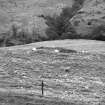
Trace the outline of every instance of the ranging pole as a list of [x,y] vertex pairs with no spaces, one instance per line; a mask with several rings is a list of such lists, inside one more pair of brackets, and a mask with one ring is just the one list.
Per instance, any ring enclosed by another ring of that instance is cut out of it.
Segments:
[[42,96],[44,96],[44,83],[42,79],[41,88],[42,92]]

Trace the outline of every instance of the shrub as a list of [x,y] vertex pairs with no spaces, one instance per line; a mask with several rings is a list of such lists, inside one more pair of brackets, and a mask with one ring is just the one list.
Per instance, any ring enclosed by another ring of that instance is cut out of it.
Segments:
[[101,26],[97,26],[93,31],[90,37],[92,38],[90,39],[101,40],[105,41],[105,25],[99,25]]
[[64,34],[63,32],[60,38],[63,39],[74,39],[78,37],[78,36],[75,30],[72,25],[73,24],[68,24],[70,25],[66,27],[68,28],[66,28]]
[[1,33],[0,36],[0,47],[5,46],[5,42],[4,44],[5,41],[4,40],[7,35],[7,33],[3,32],[5,33]]
[[[69,28],[73,26],[69,24],[70,17],[71,19],[73,15],[70,7],[66,7],[65,9],[64,7],[60,15],[58,16],[50,17],[52,16],[47,16],[45,17],[46,21],[46,23],[48,26],[47,30],[46,28],[46,33],[50,40],[51,38],[51,40],[60,39],[63,33],[63,36],[65,32],[65,34],[69,31],[71,30],[68,30],[68,26]],[[72,27],[71,29],[73,29]]]
[[59,16],[54,16],[56,15],[52,16],[54,17],[41,15],[40,17],[44,18],[46,21],[47,26],[48,24],[48,28],[46,29],[46,33],[50,40],[60,39],[61,37],[61,39],[65,38],[63,39],[70,38],[76,38],[76,33],[72,25],[69,20],[74,16],[77,11],[81,8],[84,2],[84,0],[75,0],[73,6],[71,7],[64,7],[62,10],[62,11]]
[[1,45],[4,47],[7,46],[7,43],[10,38],[11,40],[11,34],[10,30],[4,33],[1,34],[4,35],[3,38]]
[[72,12],[74,16],[78,11],[79,10],[81,9],[83,5],[85,0],[74,0],[74,2],[72,6]]
[[31,35],[30,33],[29,35],[29,33],[24,30],[26,29],[21,29],[20,33],[19,31],[18,33],[18,28],[14,25],[12,25],[9,31],[6,32],[1,35],[4,36],[0,38],[0,45],[3,46],[9,46],[22,45],[31,43],[35,42],[40,41],[42,40],[40,36],[35,30],[34,28]]

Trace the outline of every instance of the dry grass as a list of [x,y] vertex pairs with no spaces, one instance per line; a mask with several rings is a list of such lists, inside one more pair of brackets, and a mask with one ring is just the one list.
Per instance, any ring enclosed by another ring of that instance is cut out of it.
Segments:
[[[72,40],[66,40],[64,41],[55,41],[32,44],[27,45],[23,46],[19,46],[3,48],[0,49],[0,101],[1,105],[56,105],[104,105],[105,103],[105,65],[105,56],[103,52],[105,47],[104,46],[104,42],[98,41],[100,42],[94,41],[76,40],[70,41]],[[41,80],[44,80],[45,87],[44,88],[44,97],[41,97]],[[37,50],[33,51],[32,48],[37,46]],[[82,47],[83,49],[84,48],[87,52],[81,52]],[[55,48],[59,50],[59,52],[54,52]],[[41,47],[42,45],[47,47]],[[97,52],[96,49],[100,49]],[[80,45],[79,49],[77,46],[79,46]],[[88,47],[91,46],[93,47]]]
[[51,42],[47,41],[34,43],[25,45],[17,46],[10,47],[8,48],[9,47],[5,48],[1,48],[5,50],[7,49],[8,51],[8,49],[11,50],[26,49],[29,50],[27,49],[32,49],[34,47],[44,47],[42,46],[47,47],[62,47],[68,49],[72,49],[76,50],[80,52],[82,51],[86,51],[92,53],[100,53],[104,54],[105,52],[105,42],[103,41],[88,40],[80,40],[82,39],[74,40],[76,39],[72,40],[68,39],[69,40],[61,40],[49,41]]

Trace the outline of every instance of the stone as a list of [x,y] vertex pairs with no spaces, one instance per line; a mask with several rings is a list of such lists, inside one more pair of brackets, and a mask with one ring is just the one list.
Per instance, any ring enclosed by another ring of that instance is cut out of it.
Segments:
[[59,53],[59,50],[55,49],[54,52]]
[[32,51],[36,51],[37,49],[36,48],[32,48]]

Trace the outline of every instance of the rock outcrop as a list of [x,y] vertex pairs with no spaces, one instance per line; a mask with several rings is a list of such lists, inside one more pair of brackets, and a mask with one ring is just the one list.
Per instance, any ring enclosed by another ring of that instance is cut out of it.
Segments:
[[94,28],[100,25],[105,24],[105,0],[85,0],[83,7],[77,12],[77,14],[69,21],[72,23],[76,30],[78,34],[87,35],[91,33]]

